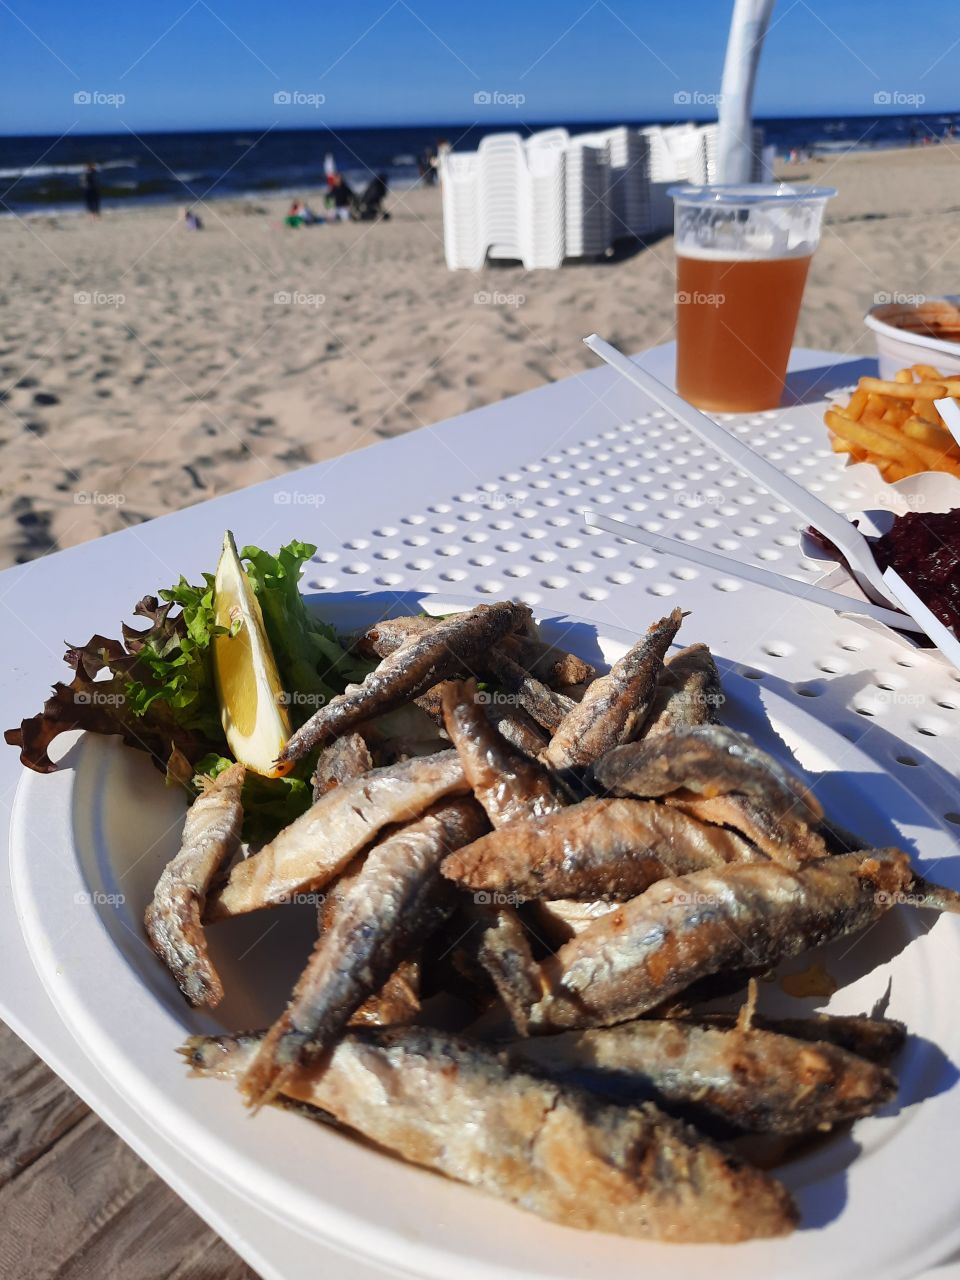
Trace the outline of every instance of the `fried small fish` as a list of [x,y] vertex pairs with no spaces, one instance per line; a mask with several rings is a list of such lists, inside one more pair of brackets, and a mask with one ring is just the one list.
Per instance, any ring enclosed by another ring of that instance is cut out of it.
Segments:
[[454,910],[455,898],[439,875],[439,865],[445,854],[479,835],[487,824],[481,808],[470,798],[441,802],[416,822],[401,828],[372,848],[356,876],[352,876],[329,925],[324,929],[281,1017],[270,1028],[240,1086],[249,1103],[260,1106],[281,1090],[292,1067],[316,1060],[330,1048],[361,1004],[379,989],[416,943],[429,935]]
[[827,858],[794,871],[773,862],[741,864],[662,880],[564,945],[544,963],[546,995],[531,1012],[530,1028],[535,1031],[609,1025],[639,1017],[702,978],[723,971],[771,965],[833,939],[856,932],[877,920],[913,880],[907,855],[896,848]]
[[545,768],[512,748],[487,718],[482,704],[478,703],[475,681],[447,683],[443,697],[444,722],[448,736],[458,753],[466,778],[494,826],[500,827],[519,818],[539,818],[562,809],[563,801],[556,793]]
[[556,769],[591,765],[613,747],[630,741],[641,729],[654,698],[665,655],[681,624],[683,612],[678,608],[651,626],[644,637],[616,662],[608,674],[595,680],[587,689],[581,701],[573,706],[556,730],[545,755],[546,762]]
[[367,744],[361,734],[353,733],[336,739],[320,752],[312,779],[314,803],[333,788],[362,776],[373,768],[373,761]]
[[557,691],[569,686],[587,683],[596,676],[596,670],[592,665],[575,655],[541,640],[538,635],[527,634],[507,636],[497,645],[533,676]]
[[708,646],[696,642],[666,660],[643,733],[644,738],[679,728],[711,723],[720,724],[719,709],[724,700],[717,667]]
[[468,914],[479,927],[475,948],[476,958],[493,983],[517,1031],[522,1035],[526,1034],[530,1010],[543,995],[542,970],[534,958],[525,927],[518,913],[512,905],[488,905],[478,900],[490,895],[476,895],[475,900],[468,905]]
[[506,601],[476,606],[470,611],[444,619],[421,635],[416,635],[387,656],[362,682],[330,700],[291,736],[278,758],[282,764],[296,761],[315,747],[352,730],[360,723],[409,701],[451,676],[462,674],[501,637],[515,627],[529,612],[527,606]]
[[557,947],[568,941],[603,917],[619,909],[617,901],[596,900],[551,899],[534,901],[531,908],[538,926],[549,943]]
[[[903,1047],[906,1041],[906,1028],[903,1023],[895,1020],[864,1015],[838,1015],[816,1012],[802,1018],[774,1018],[753,1014],[752,1027],[805,1041],[824,1042],[882,1066],[888,1065]],[[711,1013],[700,1015],[688,1015],[689,1020],[711,1027],[729,1028],[737,1025],[738,1014]]]
[[787,1134],[809,1133],[874,1113],[896,1096],[897,1081],[887,1069],[828,1043],[812,1043],[753,1027],[724,1029],[671,1020],[643,1019],[618,1026],[523,1040],[508,1046],[509,1061],[539,1068],[552,1077],[575,1078],[580,1083],[628,1101],[654,1093],[655,1100],[671,1107],[681,1106],[695,1120],[719,1120],[739,1131]]
[[[500,1054],[479,1043],[429,1028],[350,1029],[323,1064],[294,1070],[285,1084],[285,1096],[318,1108],[382,1150],[492,1194],[551,1221],[578,1228],[665,1241],[729,1242],[787,1234],[799,1217],[789,1193],[770,1176],[747,1165],[651,1103],[629,1108],[606,1104],[577,1089],[508,1067]],[[192,1037],[180,1051],[197,1074],[234,1079],[245,1071],[257,1049],[256,1037]]]
[[495,645],[482,657],[481,669],[490,673],[497,685],[506,693],[516,698],[519,705],[538,725],[552,733],[559,725],[575,704],[568,698],[550,688],[521,665],[501,646]]
[[733,793],[707,797],[682,790],[665,797],[666,804],[677,809],[703,823],[737,830],[770,858],[787,866],[796,868],[810,861],[828,856],[829,851],[819,826],[812,825],[797,806],[777,812],[743,795]]
[[421,961],[417,958],[411,957],[402,961],[388,978],[381,989],[362,1003],[350,1018],[349,1025],[370,1025],[385,1026],[398,1025],[415,1021],[421,1011],[420,989],[421,983]]
[[481,837],[478,841],[450,855],[442,865],[443,874],[466,888],[519,895],[525,899],[631,899],[660,879],[733,862],[765,860],[764,856],[736,834],[705,825],[660,803],[623,799],[605,799],[571,806],[532,821],[524,821]]
[[217,1005],[223,997],[223,985],[210,959],[201,921],[207,893],[216,871],[239,849],[243,812],[241,793],[246,773],[243,765],[233,764],[212,780],[205,780],[204,787],[187,812],[180,851],[163,870],[144,918],[145,928],[154,951],[164,961],[189,1002],[196,1007]]
[[507,707],[494,703],[488,709],[488,718],[506,741],[516,749],[533,760],[539,759],[549,740],[549,735],[521,707]]
[[606,792],[645,798],[663,797],[679,791],[709,798],[732,793],[746,796],[773,816],[797,811],[806,821],[819,822],[823,816],[822,808],[803,783],[789,774],[780,763],[742,735],[719,725],[706,724],[681,728],[611,750],[594,764],[592,776]]
[[432,804],[447,795],[466,793],[470,789],[456,752],[449,750],[374,770],[325,794],[322,798],[259,851],[234,867],[225,885],[208,902],[207,919],[213,921],[288,902],[293,894],[319,889],[331,881],[387,825],[414,820]]

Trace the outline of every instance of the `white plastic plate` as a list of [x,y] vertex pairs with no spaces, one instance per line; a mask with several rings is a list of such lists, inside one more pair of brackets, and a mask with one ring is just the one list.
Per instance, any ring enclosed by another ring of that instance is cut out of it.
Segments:
[[[907,1022],[912,1038],[897,1067],[901,1085],[898,1103],[779,1170],[801,1205],[803,1226],[789,1239],[732,1246],[665,1246],[551,1225],[475,1191],[405,1165],[298,1115],[267,1109],[251,1120],[228,1084],[190,1078],[175,1050],[189,1033],[260,1026],[278,1012],[312,944],[312,909],[289,907],[211,928],[212,949],[229,995],[214,1017],[190,1011],[143,939],[141,919],[161,867],[177,848],[184,803],[138,753],[90,736],[74,742],[54,775],[23,774],[10,831],[14,891],[27,945],[48,993],[80,1044],[116,1088],[191,1159],[278,1219],[409,1276],[465,1280],[567,1280],[687,1277],[693,1280],[873,1277],[888,1280],[915,1274],[960,1245],[960,1182],[956,1179],[955,1136],[960,1129],[960,1022],[955,1015],[955,991],[960,968],[960,920],[898,907],[865,935],[835,943],[820,958],[842,985],[826,1007],[841,1012],[866,1012],[890,988],[889,1014]],[[875,844],[898,843],[915,854],[920,868],[948,883],[960,884],[960,859],[936,819],[858,748],[786,698],[724,666],[725,720],[788,762],[792,751],[831,816]],[[567,617],[541,618],[544,635],[591,660],[613,662],[636,637]],[[356,597],[324,615],[344,631],[384,616],[383,597]],[[761,1007],[803,1013],[824,1002],[793,1000],[764,985]],[[462,600],[429,596],[420,607],[439,614],[466,607]],[[406,598],[392,612],[408,612],[419,602]]]

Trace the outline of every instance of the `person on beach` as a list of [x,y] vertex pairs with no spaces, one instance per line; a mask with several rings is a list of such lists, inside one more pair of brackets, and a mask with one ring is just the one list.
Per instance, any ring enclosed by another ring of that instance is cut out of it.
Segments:
[[284,225],[291,228],[298,228],[303,225],[304,221],[303,212],[303,205],[299,199],[295,199],[291,204],[284,219]]
[[328,152],[324,158],[324,171],[326,182],[328,189],[332,188],[334,184],[334,180],[337,174],[336,163],[333,154]]
[[349,220],[354,197],[351,189],[340,174],[336,173],[326,199],[327,206],[331,211],[334,220]]
[[101,201],[98,171],[96,163],[90,162],[85,165],[81,181],[86,209],[91,216],[100,217],[100,205]]
[[202,221],[198,215],[188,208],[183,208],[183,218],[186,229],[191,230],[203,230],[203,225]]

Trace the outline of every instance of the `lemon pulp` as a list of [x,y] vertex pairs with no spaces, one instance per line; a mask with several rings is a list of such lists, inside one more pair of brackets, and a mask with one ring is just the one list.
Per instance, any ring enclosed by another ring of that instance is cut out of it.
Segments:
[[215,579],[214,611],[216,624],[228,629],[228,634],[213,637],[213,665],[225,735],[235,758],[249,769],[265,776],[281,776],[289,767],[278,767],[275,762],[291,733],[290,719],[275,659],[264,627],[261,609],[240,560],[232,533],[227,531]]

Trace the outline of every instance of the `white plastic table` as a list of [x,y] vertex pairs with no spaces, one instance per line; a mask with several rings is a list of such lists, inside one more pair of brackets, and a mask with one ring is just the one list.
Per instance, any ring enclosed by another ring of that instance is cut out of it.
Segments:
[[[61,669],[64,638],[76,643],[119,622],[143,593],[215,565],[223,528],[233,528],[239,541],[273,548],[294,536],[315,541],[320,550],[306,573],[306,589],[326,593],[435,591],[485,599],[508,595],[524,598],[542,612],[578,615],[638,631],[675,603],[694,603],[690,634],[793,698],[819,698],[815,711],[884,762],[949,826],[960,822],[956,775],[960,755],[960,676],[938,660],[818,607],[720,577],[582,528],[581,510],[589,506],[694,541],[810,579],[817,569],[800,554],[795,517],[706,449],[603,367],[515,398],[0,573],[0,624],[7,643],[0,674],[0,708],[4,727],[37,710]],[[0,1016],[266,1280],[305,1280],[309,1276],[371,1280],[393,1274],[325,1249],[239,1200],[150,1127],[105,1080],[59,1020],[31,966],[12,905],[7,864],[7,821],[0,820],[4,883],[0,884]],[[843,511],[869,506],[871,497],[845,480],[842,461],[830,452],[815,399],[871,370],[863,360],[840,361],[826,352],[796,350],[791,361],[790,388],[801,404],[731,421],[751,442]],[[8,818],[21,770],[14,751],[0,751],[0,796]],[[674,351],[671,344],[637,358],[666,382],[672,380]],[[954,1261],[930,1275],[955,1280],[960,1270]]]

